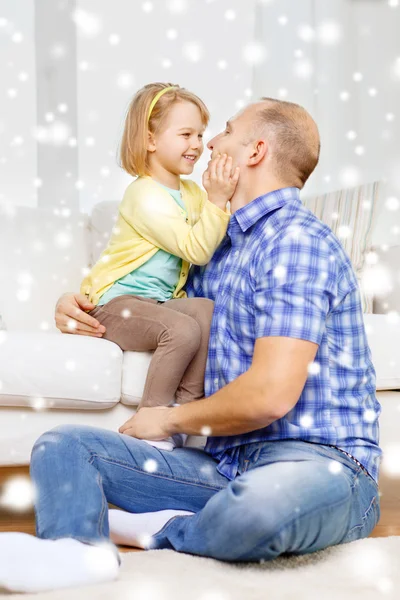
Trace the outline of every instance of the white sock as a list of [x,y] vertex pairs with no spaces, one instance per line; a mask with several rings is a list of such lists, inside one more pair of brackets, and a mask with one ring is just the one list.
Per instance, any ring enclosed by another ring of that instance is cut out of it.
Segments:
[[143,513],[131,513],[115,509],[110,509],[108,514],[109,518],[110,536],[111,540],[116,544],[132,546],[147,549],[151,546],[151,540],[152,536],[159,532],[170,519],[176,516],[186,516],[196,514],[192,512],[181,510],[164,510],[155,512]]
[[119,565],[115,550],[107,543],[92,545],[88,545],[71,538],[64,538],[55,540],[43,539],[19,532],[0,533],[0,588],[15,592],[39,592],[62,588],[108,582],[114,580],[118,577]]
[[182,447],[187,439],[187,434],[179,433],[174,435],[163,440],[142,440],[151,445],[162,450],[171,451],[176,447]]

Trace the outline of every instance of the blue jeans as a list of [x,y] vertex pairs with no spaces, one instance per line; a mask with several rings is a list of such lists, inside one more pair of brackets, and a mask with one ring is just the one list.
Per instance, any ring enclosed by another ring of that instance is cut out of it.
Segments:
[[30,473],[37,492],[35,503],[37,537],[52,539],[71,537],[89,543],[109,541],[108,502],[132,513],[177,509],[192,511],[194,515],[173,517],[153,538],[152,549],[167,549],[229,561],[248,561],[271,560],[283,553],[303,554],[368,536],[378,521],[380,514],[377,484],[360,466],[338,450],[325,446],[294,440],[289,440],[248,444],[241,449],[239,475],[231,482],[216,471],[216,461],[202,450],[193,448],[176,448],[171,452],[159,450],[138,439],[111,431],[87,426],[61,425],[43,434],[36,442],[32,451]]

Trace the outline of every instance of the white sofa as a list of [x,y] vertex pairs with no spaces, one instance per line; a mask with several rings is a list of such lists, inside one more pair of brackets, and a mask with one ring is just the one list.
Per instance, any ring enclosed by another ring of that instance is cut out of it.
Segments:
[[[106,340],[83,336],[62,334],[55,328],[54,307],[59,296],[65,291],[78,291],[83,274],[97,258],[107,241],[116,216],[118,202],[103,202],[95,206],[90,217],[82,213],[74,213],[62,206],[53,210],[2,206],[0,222],[0,310],[6,330],[0,332],[0,466],[29,464],[31,449],[36,439],[45,431],[61,423],[91,425],[116,431],[134,412],[142,394],[151,353],[124,352],[115,344]],[[382,405],[381,428],[381,441],[383,448],[396,447],[400,413],[400,323],[386,314],[369,314],[364,317],[377,375],[378,397]],[[394,290],[389,305],[381,299],[377,310],[400,309],[400,294]],[[400,263],[400,246],[387,253],[394,267]],[[189,445],[202,446],[204,438],[191,438],[187,441]]]

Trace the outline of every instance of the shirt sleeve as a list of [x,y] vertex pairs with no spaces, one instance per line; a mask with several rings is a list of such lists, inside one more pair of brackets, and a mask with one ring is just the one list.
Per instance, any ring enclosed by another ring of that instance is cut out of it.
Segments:
[[263,256],[256,268],[255,313],[255,337],[279,336],[297,338],[320,344],[326,327],[326,319],[336,296],[338,287],[337,260],[325,240],[306,234],[298,234],[297,236],[289,235],[280,240],[269,256]]

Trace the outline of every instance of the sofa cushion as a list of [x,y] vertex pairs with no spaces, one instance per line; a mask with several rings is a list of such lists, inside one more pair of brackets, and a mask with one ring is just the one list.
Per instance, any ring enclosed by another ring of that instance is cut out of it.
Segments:
[[331,229],[338,238],[351,261],[359,283],[364,313],[373,313],[373,296],[364,289],[362,278],[366,255],[371,248],[372,243],[371,239],[373,227],[375,223],[377,212],[378,196],[381,182],[375,182],[348,189],[344,189],[318,196],[304,199],[303,204]]
[[111,407],[119,402],[121,394],[121,376],[123,353],[119,346],[110,341],[87,336],[63,334],[59,333],[1,331],[0,336],[0,406],[29,407],[39,410],[47,408],[64,408],[94,410],[100,410]]
[[121,402],[127,405],[137,406],[142,398],[148,370],[153,354],[153,352],[142,352],[124,351],[123,361]]
[[371,351],[373,363],[375,367],[377,378],[377,390],[400,390],[400,319],[392,318],[391,315],[364,314],[364,321],[369,344]]

